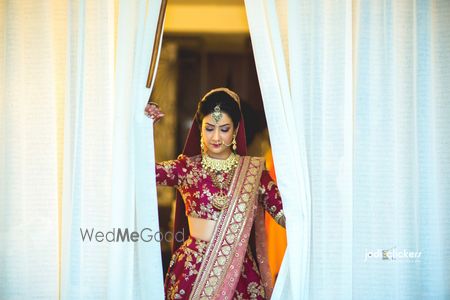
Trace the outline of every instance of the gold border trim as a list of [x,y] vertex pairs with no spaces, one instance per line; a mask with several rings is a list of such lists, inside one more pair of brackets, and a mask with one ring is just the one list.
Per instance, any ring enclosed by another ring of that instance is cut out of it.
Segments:
[[[240,269],[229,272],[233,268],[232,261],[237,262],[237,265],[241,265],[244,257],[238,257],[237,251],[239,247],[247,246],[250,230],[257,205],[257,193],[263,164],[261,159],[257,157],[250,157],[246,156],[241,158],[237,169],[228,193],[231,197],[230,206],[222,211],[217,222],[213,233],[213,237],[208,246],[191,294],[189,299],[198,299],[203,300],[212,299],[225,296],[227,290],[235,286],[240,275]],[[224,282],[227,277],[231,283]],[[229,286],[224,286],[224,284],[229,284]],[[221,295],[217,295],[221,291]]]

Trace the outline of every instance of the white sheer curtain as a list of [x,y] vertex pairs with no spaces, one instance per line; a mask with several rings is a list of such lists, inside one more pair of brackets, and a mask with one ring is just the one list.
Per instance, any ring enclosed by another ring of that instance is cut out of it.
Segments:
[[[450,107],[450,9],[450,1],[394,1],[382,4],[375,1],[357,1],[354,8],[355,14],[355,124],[353,225],[354,229],[353,254],[353,291],[355,298],[374,299],[450,299],[450,224],[448,216],[450,209]],[[369,251],[376,253],[377,249],[388,250],[385,259],[366,257]],[[420,258],[403,258],[403,252],[414,255],[420,251]]]
[[[154,233],[159,231],[155,174],[154,166],[153,123],[142,114],[150,94],[150,90],[145,88],[156,29],[161,1],[133,1],[121,0],[119,7],[119,13],[116,61],[115,96],[115,114],[113,155],[113,196],[112,227],[125,226],[129,228],[135,228],[139,232],[145,228],[149,228]],[[164,299],[161,253],[160,245],[154,239],[150,242],[139,242],[134,245],[118,244],[113,250],[110,260],[110,267],[109,298],[118,299]]]
[[[247,15],[273,150],[274,160],[287,217],[288,253],[283,264],[274,293],[275,299],[419,299],[423,298],[444,299],[450,297],[450,224],[446,215],[449,210],[450,124],[446,119],[450,111],[450,38],[448,34],[450,9],[448,1],[423,2],[419,1],[322,1],[274,0],[252,1],[246,2]],[[421,253],[420,259],[402,257],[403,252],[415,256],[417,251]]]
[[114,48],[114,3],[103,1],[94,2],[86,1],[72,1],[65,8],[68,12],[67,32],[62,36],[68,40],[66,61],[67,73],[66,97],[62,99],[64,106],[64,117],[63,180],[62,206],[61,221],[62,225],[61,244],[61,295],[62,299],[95,298],[103,298],[107,291],[109,245],[105,243],[82,241],[79,231],[94,230],[107,231],[111,220],[110,214],[111,200],[112,153],[113,133],[112,129],[114,114]]
[[54,298],[58,296],[59,243],[58,220],[61,183],[59,175],[61,170],[62,126],[61,119],[66,82],[64,61],[66,46],[59,37],[65,30],[66,13],[62,4],[56,3],[29,1],[0,1],[0,246],[0,299],[16,299],[31,298],[39,295],[43,298]]
[[351,46],[351,7],[348,2],[274,1],[246,1],[248,20],[274,157],[277,175],[287,219],[288,248],[274,293],[274,299],[307,299],[311,297],[323,298],[332,293],[345,299],[351,297],[351,258],[351,178],[352,156],[351,121],[352,117],[351,94],[351,57],[346,52]]
[[154,232],[158,230],[156,194],[153,177],[153,143],[151,122],[143,118],[143,111],[150,92],[145,86],[159,10],[160,1],[0,1],[0,189],[0,299],[43,298],[48,299],[151,298],[163,298],[161,257],[159,243],[82,242],[79,228],[106,232],[118,227],[132,231],[150,227]]

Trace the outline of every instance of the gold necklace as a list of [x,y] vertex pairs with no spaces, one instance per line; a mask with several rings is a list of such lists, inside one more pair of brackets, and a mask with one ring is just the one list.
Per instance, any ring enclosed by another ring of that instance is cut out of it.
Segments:
[[208,171],[213,172],[228,172],[235,168],[237,165],[238,161],[238,157],[236,154],[232,152],[227,159],[221,160],[223,159],[216,159],[209,157],[206,153],[202,153],[202,158],[201,163],[203,168]]
[[211,204],[217,209],[222,210],[227,207],[228,207],[229,203],[228,195],[225,193],[224,189],[228,190],[236,167],[238,163],[238,156],[232,152],[227,159],[223,160],[215,159],[211,158],[204,153],[202,155],[202,167],[207,171],[209,171],[214,186],[219,189],[219,192],[215,194]]
[[232,177],[233,177],[234,169],[233,172],[227,173],[225,178],[224,179],[225,173],[215,173],[213,172],[210,174],[212,178],[213,184],[213,185],[219,189],[219,192],[215,193],[212,201],[212,205],[216,208],[220,210],[222,210],[227,207],[228,207],[229,203],[229,198],[226,192],[228,191],[230,186]]
[[[231,179],[233,176],[232,172],[228,173],[212,173],[210,174],[212,178],[213,184],[215,186],[220,189],[227,188],[229,187],[231,183]],[[225,177],[226,174],[226,179]]]

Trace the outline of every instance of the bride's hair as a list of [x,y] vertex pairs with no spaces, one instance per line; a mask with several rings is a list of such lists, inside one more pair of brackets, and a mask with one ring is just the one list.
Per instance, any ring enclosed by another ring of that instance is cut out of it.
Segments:
[[202,101],[199,102],[197,110],[197,122],[199,126],[201,126],[203,118],[213,112],[216,105],[220,106],[221,111],[227,113],[232,120],[235,129],[237,127],[241,117],[241,112],[238,104],[234,98],[229,94],[226,91],[221,90],[217,91],[211,92],[204,97]]

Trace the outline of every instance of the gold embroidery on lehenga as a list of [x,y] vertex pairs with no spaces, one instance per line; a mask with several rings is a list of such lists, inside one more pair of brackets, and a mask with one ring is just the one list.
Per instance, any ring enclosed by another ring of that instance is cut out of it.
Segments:
[[[234,272],[229,279],[231,281],[238,280],[241,270],[234,270],[234,265],[229,265],[232,259],[231,255],[237,255],[239,254],[231,249],[236,248],[238,243],[243,238],[248,239],[248,236],[241,237],[240,235],[246,225],[246,221],[250,214],[253,214],[256,202],[252,203],[250,208],[246,203],[255,198],[258,186],[250,183],[257,181],[257,177],[260,176],[260,162],[258,158],[247,158],[243,160],[245,174],[237,173],[238,177],[234,180],[230,189],[235,194],[231,199],[237,196],[237,200],[232,201],[229,207],[224,210],[222,216],[216,226],[214,234],[206,253],[205,257],[196,280],[193,291],[191,295],[191,299],[212,299],[215,295],[217,288],[221,286],[225,277],[226,272]],[[257,294],[259,289],[252,288],[251,294]]]
[[202,262],[203,254],[208,244],[207,242],[199,240],[195,240],[195,243],[198,250],[195,250],[185,246],[193,242],[190,236],[181,247],[179,247],[183,249],[174,253],[170,262],[170,269],[176,264],[185,261],[183,266],[188,272],[180,278],[175,274],[169,274],[168,278],[169,282],[166,298],[169,299],[185,299],[185,290],[180,289],[180,281],[183,280],[187,281],[193,276],[198,274],[197,267]]
[[248,286],[247,289],[248,294],[249,292],[250,298],[251,299],[255,299],[259,296],[265,297],[264,287],[261,285],[255,282],[251,282]]

